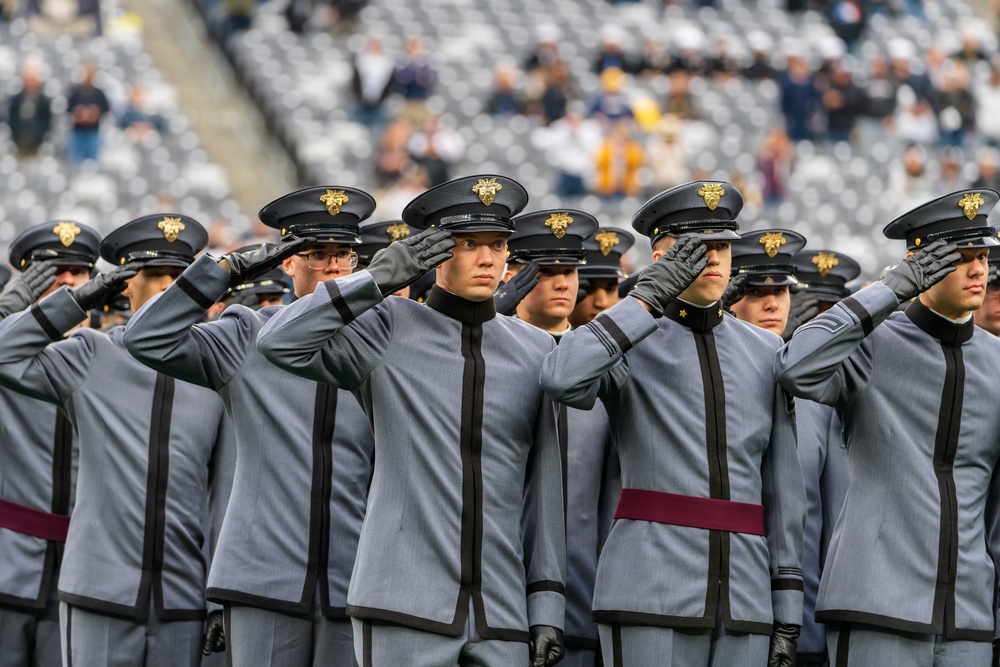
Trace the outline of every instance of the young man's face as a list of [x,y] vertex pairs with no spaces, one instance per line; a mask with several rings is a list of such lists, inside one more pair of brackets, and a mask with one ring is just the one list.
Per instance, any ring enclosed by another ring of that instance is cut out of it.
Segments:
[[[708,264],[699,276],[679,295],[680,299],[701,307],[707,306],[719,301],[728,284],[731,267],[731,247],[729,241],[706,241]],[[657,248],[653,253],[654,262],[662,257],[677,240],[673,237],[664,237],[664,240],[657,242]]]
[[140,269],[137,275],[127,281],[127,286],[122,292],[130,301],[132,312],[137,313],[149,300],[169,287],[183,271],[181,267],[165,266],[161,267],[149,267]]
[[451,250],[453,257],[440,264],[436,270],[436,281],[438,286],[465,299],[475,302],[481,302],[492,298],[500,281],[506,261],[507,241],[507,234],[499,232],[478,232],[474,233],[456,233],[453,237],[456,243],[455,247]]
[[1000,278],[987,284],[986,295],[980,308],[974,312],[974,316],[975,324],[996,336],[1000,336]]
[[921,302],[926,306],[947,317],[958,319],[981,307],[987,294],[986,285],[990,248],[959,248],[962,258],[956,263],[957,269],[920,295]]
[[590,288],[586,296],[578,302],[569,318],[570,324],[575,328],[586,325],[594,319],[597,315],[618,303],[620,299],[618,293],[618,280],[614,278],[590,279]]
[[739,301],[731,306],[731,312],[739,319],[759,327],[781,335],[787,323],[791,301],[788,286],[749,286],[744,297]]
[[[336,256],[340,254],[352,252],[352,248],[349,244],[329,243],[321,243],[302,252],[285,259],[281,264],[286,274],[292,278],[294,294],[299,297],[311,294],[319,283],[351,274],[353,270],[348,259],[338,260]],[[320,255],[324,255],[323,259],[317,259]]]
[[41,296],[43,298],[54,292],[61,287],[65,286],[70,288],[82,285],[90,280],[90,269],[84,266],[68,265],[56,265],[57,275],[53,282]]
[[[548,331],[562,332],[568,325],[568,319],[575,307],[578,288],[578,275],[576,266],[552,265],[539,266],[539,282],[517,307],[517,314],[519,318],[533,325]],[[506,280],[512,278],[516,270],[508,270]]]

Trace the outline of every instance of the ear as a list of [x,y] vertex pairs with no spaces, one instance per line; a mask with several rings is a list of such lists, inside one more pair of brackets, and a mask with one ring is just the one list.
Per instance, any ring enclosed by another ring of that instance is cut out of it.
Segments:
[[664,256],[665,252],[661,250],[654,250],[652,254],[652,258],[654,262]]
[[501,280],[505,283],[508,282],[515,274],[515,272],[514,272],[509,269],[506,269]]
[[292,261],[292,257],[287,257],[282,261],[281,266],[286,275],[290,277],[295,277],[291,268]]
[[908,258],[915,254],[915,251],[911,250],[907,252],[904,259],[907,258]]

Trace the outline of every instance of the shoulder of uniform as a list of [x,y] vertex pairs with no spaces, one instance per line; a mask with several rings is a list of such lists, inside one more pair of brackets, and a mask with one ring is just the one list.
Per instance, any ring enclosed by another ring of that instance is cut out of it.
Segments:
[[777,351],[783,344],[781,337],[772,332],[738,319],[734,316],[727,314],[724,322],[731,322],[737,327],[739,327],[739,335],[746,336],[751,340],[760,345],[772,351]]
[[519,339],[525,341],[541,346],[545,352],[556,346],[551,334],[521,320],[517,318],[507,316],[499,315],[494,319],[499,322]]

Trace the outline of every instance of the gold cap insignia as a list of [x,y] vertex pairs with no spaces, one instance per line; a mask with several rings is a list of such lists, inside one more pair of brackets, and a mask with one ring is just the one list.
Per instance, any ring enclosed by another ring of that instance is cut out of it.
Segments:
[[405,223],[397,223],[389,226],[386,230],[391,242],[395,242],[407,237],[411,234],[409,228]]
[[764,280],[765,285],[766,284],[772,284],[774,283],[774,279],[770,276],[766,276]]
[[619,238],[615,232],[609,230],[598,232],[594,239],[599,243],[601,255],[607,256],[619,242]]
[[53,232],[58,236],[62,245],[68,248],[73,244],[76,238],[82,231],[76,223],[61,221],[53,228]]
[[921,245],[922,241],[919,237],[914,240],[914,245],[917,246]]
[[759,243],[763,245],[766,253],[768,257],[774,257],[777,255],[781,245],[783,245],[787,242],[782,233],[778,232],[767,232],[759,239]]
[[348,202],[349,198],[343,190],[328,190],[320,197],[320,201],[324,204],[328,212],[332,216],[337,216],[341,211],[342,205]]
[[544,224],[551,229],[552,233],[555,238],[560,239],[565,236],[568,226],[573,223],[573,218],[566,213],[554,213],[546,220]]
[[818,273],[822,276],[827,276],[831,271],[835,267],[839,264],[839,262],[834,253],[820,252],[810,260],[817,268]]
[[481,202],[486,206],[490,206],[494,201],[497,193],[502,190],[502,184],[498,183],[494,177],[487,179],[478,179],[477,184],[473,186],[472,191],[477,194]]
[[179,233],[185,229],[185,226],[178,217],[164,217],[158,224],[158,228],[162,231],[167,242],[173,243],[178,237]]
[[957,204],[962,208],[965,216],[970,220],[971,220],[977,215],[979,207],[985,204],[985,200],[981,197],[980,193],[975,193],[971,194],[966,194]]
[[696,193],[703,198],[707,207],[711,210],[715,210],[719,204],[721,199],[725,192],[721,184],[703,184],[701,188]]

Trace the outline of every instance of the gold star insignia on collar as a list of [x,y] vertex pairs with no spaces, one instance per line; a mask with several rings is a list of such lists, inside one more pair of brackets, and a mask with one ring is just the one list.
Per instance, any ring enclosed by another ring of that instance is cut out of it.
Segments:
[[551,229],[552,233],[555,238],[560,239],[565,236],[568,226],[573,223],[573,218],[566,213],[554,213],[548,217],[544,224]]
[[72,245],[76,238],[82,231],[79,226],[71,222],[61,221],[53,228],[53,232],[58,236],[62,245],[68,248]]
[[185,226],[179,217],[164,217],[158,224],[158,228],[162,231],[167,242],[172,243],[178,238],[180,232],[184,230]]
[[488,207],[495,201],[496,194],[502,190],[502,184],[498,183],[494,177],[487,179],[478,179],[477,184],[473,186],[472,191],[477,194],[481,202]]
[[985,204],[985,200],[981,197],[980,193],[974,193],[970,194],[966,194],[958,203],[958,206],[963,208],[963,213],[970,221],[976,216],[980,207]]
[[332,216],[337,216],[341,211],[342,205],[348,202],[349,198],[343,190],[327,190],[319,199],[325,206],[328,212]]
[[722,318],[723,316],[723,310],[724,309],[720,308],[718,310],[718,317]]
[[679,312],[679,316],[684,319],[687,315],[687,311],[685,309],[681,309]]
[[719,204],[721,199],[725,192],[721,184],[715,183],[704,183],[696,193],[703,198],[707,207],[711,210],[715,210]]

